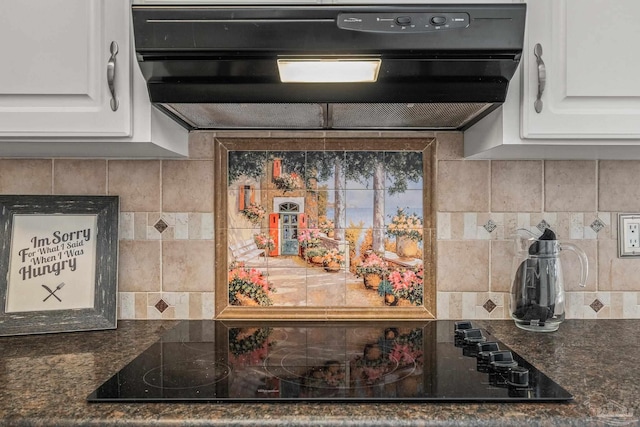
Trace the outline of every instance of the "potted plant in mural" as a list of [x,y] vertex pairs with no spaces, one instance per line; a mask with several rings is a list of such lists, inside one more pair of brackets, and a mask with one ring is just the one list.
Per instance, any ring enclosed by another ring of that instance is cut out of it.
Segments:
[[[299,230],[298,239],[300,251],[300,256],[307,260],[311,259],[310,258],[309,251],[320,246],[321,242],[319,238],[319,229],[302,229],[304,230]],[[320,256],[324,255],[324,253],[320,253],[315,256]]]
[[323,265],[324,256],[328,253],[327,249],[323,247],[318,246],[309,248],[305,251],[306,260],[310,263],[316,265]]
[[229,305],[259,306],[268,306],[272,305],[272,301],[268,294],[275,291],[267,280],[266,276],[259,270],[252,268],[235,267],[230,270],[228,274],[229,301]]
[[249,220],[253,225],[258,225],[266,215],[266,211],[264,207],[259,204],[251,203],[245,208],[241,210],[241,212],[245,218]]
[[334,237],[334,230],[335,226],[333,221],[329,219],[324,215],[323,215],[318,218],[318,227],[320,231],[321,232],[326,234],[330,238]]
[[272,251],[275,247],[275,243],[272,237],[263,232],[258,234],[254,235],[254,239],[256,246],[260,249],[265,249],[265,253],[268,255],[270,251]]
[[282,173],[278,176],[273,178],[273,181],[277,189],[282,190],[286,193],[287,192],[303,188],[303,182],[300,176],[297,173],[293,172],[291,173]]
[[390,306],[394,306],[398,304],[399,299],[397,295],[395,294],[394,289],[392,285],[389,281],[385,279],[386,280],[382,280],[378,286],[378,293],[383,299],[385,304]]
[[388,281],[391,285],[393,294],[398,298],[403,298],[415,305],[423,305],[423,300],[424,284],[423,286],[424,269],[421,268],[416,271],[409,269],[402,271],[395,271],[390,273],[388,277]]
[[344,268],[345,260],[344,252],[334,248],[328,251],[322,258],[322,262],[325,270],[329,272],[338,272],[343,266]]
[[389,272],[388,265],[381,257],[374,252],[369,252],[371,253],[365,254],[365,258],[361,264],[356,267],[356,275],[363,278],[365,287],[371,289],[377,289],[381,282],[385,279]]
[[386,234],[396,238],[396,253],[401,258],[415,258],[418,253],[418,242],[422,241],[423,237],[423,227],[422,218],[415,214],[407,214],[404,209],[398,208],[396,215],[393,216],[390,224],[388,225]]

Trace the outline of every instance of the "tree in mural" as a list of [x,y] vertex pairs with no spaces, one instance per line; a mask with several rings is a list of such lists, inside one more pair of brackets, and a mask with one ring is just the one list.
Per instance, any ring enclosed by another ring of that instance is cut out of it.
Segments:
[[267,151],[229,151],[228,172],[228,185],[232,184],[242,176],[244,176],[258,180],[263,176],[266,169],[267,161]]
[[304,176],[306,184],[311,179],[326,181],[333,177],[335,194],[334,221],[336,232],[335,239],[344,240],[346,200],[344,201],[346,180],[352,180],[367,185],[371,184],[374,193],[373,208],[373,250],[380,252],[384,251],[384,199],[385,189],[390,195],[406,192],[409,182],[419,182],[423,177],[422,153],[418,151],[387,152],[381,151],[283,151],[279,152],[251,151],[230,151],[229,156],[229,185],[243,175],[258,179],[264,175],[268,161],[279,158],[286,167],[287,172]]
[[346,203],[344,196],[345,181],[344,174],[344,151],[308,151],[306,158],[306,179],[316,179],[319,181],[326,181],[333,177],[334,181],[334,201],[335,199],[334,213],[335,239],[340,240],[345,240],[346,219],[344,214]]
[[[367,185],[371,183],[374,194],[373,207],[373,232],[372,247],[374,251],[384,252],[384,194],[386,189],[391,195],[407,191],[409,181],[419,182],[423,174],[422,153],[413,151],[399,152],[384,152],[354,151],[347,152],[345,162],[348,166],[345,174],[347,178]],[[390,186],[385,188],[385,179]]]

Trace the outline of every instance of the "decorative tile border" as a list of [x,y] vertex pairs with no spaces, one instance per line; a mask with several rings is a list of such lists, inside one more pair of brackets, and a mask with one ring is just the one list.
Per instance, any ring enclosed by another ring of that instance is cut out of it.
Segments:
[[214,315],[214,292],[119,292],[119,319],[212,319]]
[[617,234],[615,228],[611,226],[612,220],[616,218],[616,214],[609,212],[592,212],[588,213],[576,212],[506,213],[450,212],[437,212],[437,234],[438,240],[499,240],[510,239],[517,229],[523,228],[537,234],[549,227],[553,229],[561,239],[583,240],[594,239],[615,239]]
[[213,213],[197,213],[175,212],[154,213],[142,212],[120,212],[120,240],[212,240],[214,236]]
[[[640,292],[565,292],[565,313],[567,319],[635,319],[640,318]],[[509,301],[510,295],[506,293],[478,292],[437,292],[437,319],[510,319],[509,310]]]

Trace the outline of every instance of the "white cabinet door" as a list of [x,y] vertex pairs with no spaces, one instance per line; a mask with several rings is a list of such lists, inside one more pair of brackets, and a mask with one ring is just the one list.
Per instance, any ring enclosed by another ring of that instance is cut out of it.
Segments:
[[[557,139],[619,139],[640,137],[640,6],[639,0],[528,0],[527,39],[523,56],[523,89],[521,134],[522,138]],[[546,68],[546,86],[541,96],[542,110],[538,113],[534,107],[538,89],[538,65],[533,51],[536,43],[542,46],[542,59]]]
[[[131,135],[131,68],[129,26],[130,14],[128,0],[0,0],[0,7],[0,96],[0,137],[91,137],[126,136]],[[112,94],[107,80],[112,41],[116,43],[114,89],[118,102],[117,110],[112,110]]]

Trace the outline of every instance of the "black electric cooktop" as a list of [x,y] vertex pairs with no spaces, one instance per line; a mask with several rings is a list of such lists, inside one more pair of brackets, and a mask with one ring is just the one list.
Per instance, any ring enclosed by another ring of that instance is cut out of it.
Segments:
[[572,395],[484,330],[474,328],[471,322],[436,321],[416,322],[397,321],[377,322],[259,322],[183,321],[87,397],[89,402],[211,402],[250,401],[273,402],[297,401],[370,402],[395,401],[462,401],[531,402],[572,400]]

